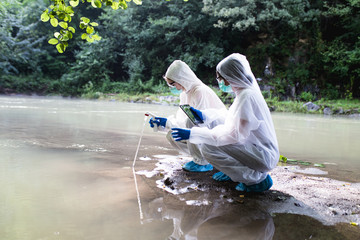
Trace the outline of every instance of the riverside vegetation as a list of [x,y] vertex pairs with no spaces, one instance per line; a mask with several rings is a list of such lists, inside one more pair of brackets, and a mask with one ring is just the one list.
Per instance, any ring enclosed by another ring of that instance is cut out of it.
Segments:
[[[342,0],[332,1],[312,0],[236,1],[205,0],[199,1],[165,0],[144,1],[140,6],[141,1],[105,1],[51,0],[55,5],[48,7],[49,1],[39,0],[1,0],[0,8],[0,94],[23,94],[56,95],[75,97],[133,99],[140,98],[144,101],[162,96],[168,91],[161,77],[173,60],[178,59],[185,61],[205,84],[214,85],[215,65],[222,59],[233,52],[238,52],[247,56],[255,76],[259,78],[271,110],[297,112],[308,112],[302,104],[310,102],[318,105],[311,112],[347,114],[358,114],[360,94],[360,0]],[[122,3],[117,12],[104,6],[110,3]],[[225,102],[230,102],[232,97],[218,93]],[[62,14],[63,3],[66,3],[66,15]],[[95,33],[98,41],[92,41]]]
[[[322,99],[316,100],[313,98],[304,98],[289,100],[280,100],[279,97],[272,97],[271,92],[263,91],[263,94],[268,105],[271,111],[280,112],[302,113],[323,114],[331,115],[331,114],[352,116],[360,118],[360,100],[356,99],[342,99],[334,100]],[[147,93],[132,94],[122,93],[115,94],[98,92],[90,88],[80,97],[87,99],[94,99],[112,101],[116,101],[136,103],[160,104],[177,106],[179,103],[179,97],[169,92],[166,87],[161,94]],[[229,107],[234,99],[234,95],[230,93],[224,93],[215,87],[211,87],[220,98]],[[309,110],[304,104],[311,102],[319,107],[315,110]],[[331,112],[325,112],[327,107]],[[309,94],[305,95],[309,97]]]

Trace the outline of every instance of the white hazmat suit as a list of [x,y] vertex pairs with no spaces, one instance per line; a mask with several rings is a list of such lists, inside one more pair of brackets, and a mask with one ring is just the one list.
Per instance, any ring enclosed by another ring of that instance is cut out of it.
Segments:
[[[257,184],[265,180],[269,171],[273,169],[277,164],[279,157],[278,143],[269,109],[263,97],[246,57],[237,53],[229,56],[221,61],[217,66],[216,70],[223,78],[229,82],[236,95],[237,96],[227,112],[211,109],[202,111],[205,120],[204,125],[207,126],[211,125],[215,119],[223,123],[212,128],[204,127],[192,127],[189,141],[194,144],[200,144],[200,150],[204,157],[216,168],[231,178],[231,180],[249,185]],[[218,120],[221,115],[222,121]]]
[[[184,104],[188,104],[193,107],[200,110],[205,109],[212,108],[225,111],[226,107],[213,90],[203,83],[190,68],[186,63],[180,60],[175,60],[168,68],[166,72],[165,77],[182,85],[185,90],[180,95],[180,105]],[[172,145],[181,151],[190,154],[194,158],[193,161],[199,165],[205,165],[209,163],[203,157],[199,150],[197,144],[179,142],[175,142],[171,135],[171,131],[170,130],[166,137]],[[175,116],[168,117],[166,124],[166,131],[173,127],[190,128],[194,126],[183,111],[179,108]]]

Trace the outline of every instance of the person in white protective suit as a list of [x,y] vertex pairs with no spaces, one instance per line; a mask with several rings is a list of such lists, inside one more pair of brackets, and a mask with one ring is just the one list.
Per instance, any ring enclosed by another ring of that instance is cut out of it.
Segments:
[[[269,109],[263,97],[256,80],[251,70],[249,63],[244,55],[234,53],[222,60],[216,67],[216,73],[220,88],[225,90],[230,87],[236,95],[233,103],[228,110],[222,110],[208,109],[200,111],[195,108],[190,109],[197,114],[204,121],[204,125],[190,129],[178,128],[173,128],[172,136],[176,141],[187,140],[194,144],[199,144],[201,153],[219,172],[213,175],[213,179],[221,181],[230,180],[240,183],[236,186],[236,190],[250,192],[261,192],[270,189],[273,183],[271,178],[268,172],[275,168],[279,159],[279,155],[278,144],[275,131]],[[223,124],[216,123],[214,127],[214,120]]]
[[[171,89],[181,91],[180,96],[180,105],[184,104],[188,104],[197,108],[198,109],[214,108],[220,110],[226,110],[225,106],[213,90],[203,83],[190,68],[186,63],[180,60],[175,60],[168,68],[164,77],[165,80]],[[203,157],[197,145],[189,142],[175,142],[171,135],[171,127],[192,128],[194,125],[188,118],[180,108],[175,115],[167,118],[159,117],[151,118],[149,122],[151,127],[155,127],[154,123],[163,131],[168,131],[167,138],[171,145],[183,152],[192,156],[193,160],[184,164],[183,169],[188,171],[197,172],[204,172],[213,170],[213,166]]]

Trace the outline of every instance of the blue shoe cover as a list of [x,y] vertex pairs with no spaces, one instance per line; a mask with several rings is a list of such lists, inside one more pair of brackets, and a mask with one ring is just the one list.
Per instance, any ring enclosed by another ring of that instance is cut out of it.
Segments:
[[231,180],[229,176],[228,176],[222,172],[219,172],[215,173],[212,177],[214,180],[219,181],[227,181]]
[[[236,190],[250,192],[263,192],[268,190],[272,187],[273,183],[272,178],[269,176],[271,175],[267,175],[266,179],[261,182],[257,184],[251,185],[247,185],[240,183],[236,186]],[[245,188],[243,187],[244,185],[245,187]],[[245,190],[240,190],[243,189]]]
[[238,191],[241,191],[246,192],[247,190],[247,188],[245,184],[241,183],[240,183],[234,188]]
[[182,166],[183,169],[192,172],[204,172],[211,171],[213,170],[213,166],[211,164],[203,165],[196,164],[194,161],[189,161],[191,162],[188,162]]

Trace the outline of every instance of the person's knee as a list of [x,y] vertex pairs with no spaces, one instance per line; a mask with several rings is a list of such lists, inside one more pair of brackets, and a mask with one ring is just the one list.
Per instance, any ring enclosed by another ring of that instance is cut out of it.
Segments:
[[219,150],[213,146],[205,144],[200,144],[202,145],[198,145],[198,148],[202,155],[205,159],[210,159],[214,158],[215,154],[219,154]]
[[278,160],[271,158],[264,158],[263,160],[262,158],[260,162],[259,160],[259,168],[258,166],[259,171],[264,172],[269,172],[274,169],[277,165]]

